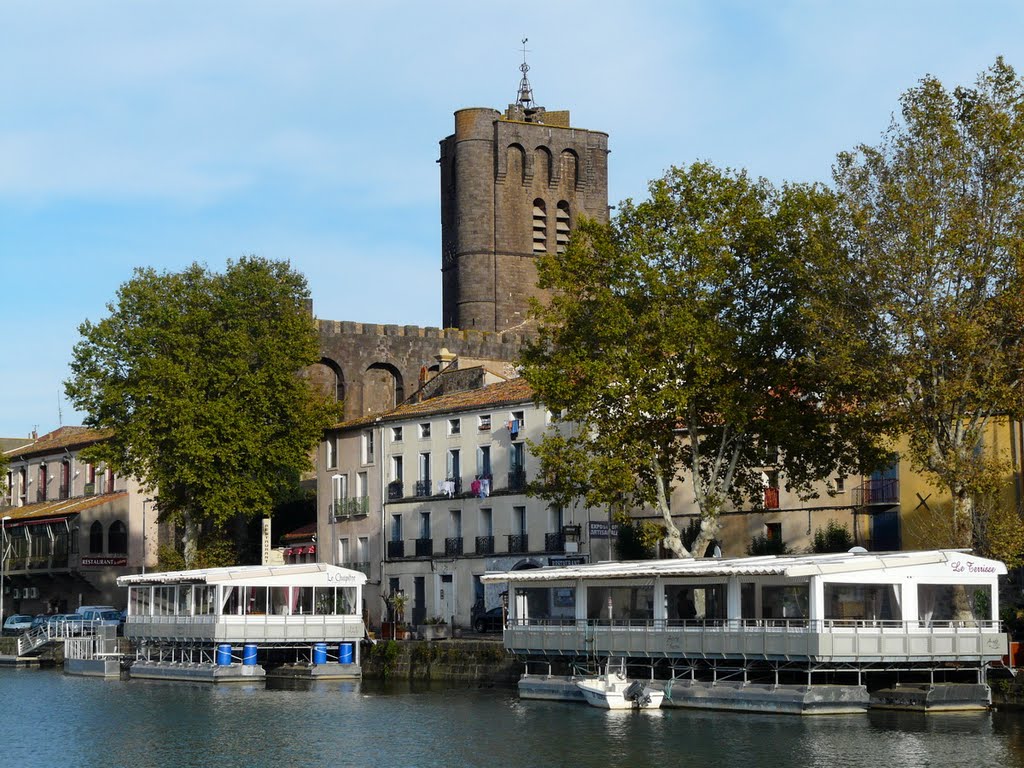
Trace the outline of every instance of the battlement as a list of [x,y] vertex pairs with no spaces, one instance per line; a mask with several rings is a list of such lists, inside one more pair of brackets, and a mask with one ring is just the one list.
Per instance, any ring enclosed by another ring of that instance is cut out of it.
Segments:
[[317,319],[321,336],[368,336],[403,337],[444,341],[458,341],[476,344],[494,344],[510,346],[518,350],[532,337],[528,334],[508,331],[504,332],[452,328],[424,327],[411,325],[381,324]]

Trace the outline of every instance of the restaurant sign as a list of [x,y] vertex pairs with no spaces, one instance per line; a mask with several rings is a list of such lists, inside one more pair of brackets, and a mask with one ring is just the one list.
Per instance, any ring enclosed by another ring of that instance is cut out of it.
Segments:
[[120,567],[127,566],[128,562],[128,557],[83,557],[80,563],[82,567]]

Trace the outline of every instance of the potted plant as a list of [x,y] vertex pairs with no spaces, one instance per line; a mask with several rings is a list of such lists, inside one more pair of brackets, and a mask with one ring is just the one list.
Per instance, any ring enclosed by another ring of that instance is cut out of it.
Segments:
[[446,620],[442,617],[430,617],[423,622],[425,623],[418,628],[418,633],[421,638],[425,640],[435,640],[446,639],[448,636],[448,626]]
[[404,613],[408,603],[408,597],[403,591],[393,592],[390,596],[382,596],[391,614],[392,622],[382,621],[382,637],[386,639],[406,639],[406,631],[404,627]]

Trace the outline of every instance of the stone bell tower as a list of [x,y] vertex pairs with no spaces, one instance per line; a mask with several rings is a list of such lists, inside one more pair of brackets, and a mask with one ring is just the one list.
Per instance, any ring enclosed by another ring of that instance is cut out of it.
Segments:
[[608,221],[607,168],[607,133],[571,127],[569,111],[548,111],[534,103],[524,52],[517,100],[502,113],[491,108],[468,108],[455,111],[455,132],[440,142],[442,247],[443,327],[499,332],[526,327],[530,297],[545,298],[537,287],[536,258],[539,254],[562,252],[579,216]]

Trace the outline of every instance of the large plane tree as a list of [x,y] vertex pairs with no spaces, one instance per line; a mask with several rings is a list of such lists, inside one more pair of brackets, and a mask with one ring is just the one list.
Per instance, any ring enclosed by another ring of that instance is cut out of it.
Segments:
[[[565,254],[543,256],[539,265],[541,286],[553,290],[549,304],[536,307],[541,335],[524,357],[524,373],[545,405],[559,417],[536,450],[541,462],[540,495],[562,504],[575,497],[615,508],[656,508],[662,515],[666,546],[678,556],[702,555],[719,531],[719,516],[729,503],[763,505],[766,473],[780,468],[787,488],[809,496],[820,479],[858,468],[877,458],[869,410],[850,407],[853,379],[845,373],[865,370],[855,360],[835,368],[835,357],[815,349],[830,338],[810,332],[812,293],[825,290],[817,266],[843,254],[835,232],[836,198],[825,188],[797,185],[775,188],[765,180],[699,162],[687,168],[675,168],[649,185],[649,199],[623,202],[610,225],[581,221]],[[669,504],[674,486],[689,482],[700,513],[700,531],[689,551],[683,544]]]
[[320,359],[315,324],[307,309],[308,289],[304,277],[282,262],[250,257],[230,262],[222,274],[197,264],[175,274],[140,268],[119,290],[106,318],[80,325],[81,340],[74,347],[67,393],[90,427],[112,430],[110,438],[96,446],[94,457],[107,462],[118,472],[139,478],[155,495],[161,518],[184,526],[186,566],[195,566],[200,532],[222,534],[236,517],[248,519],[268,515],[277,499],[296,483],[300,473],[311,468],[310,454],[326,426],[338,417],[337,406],[314,392],[300,369]]

